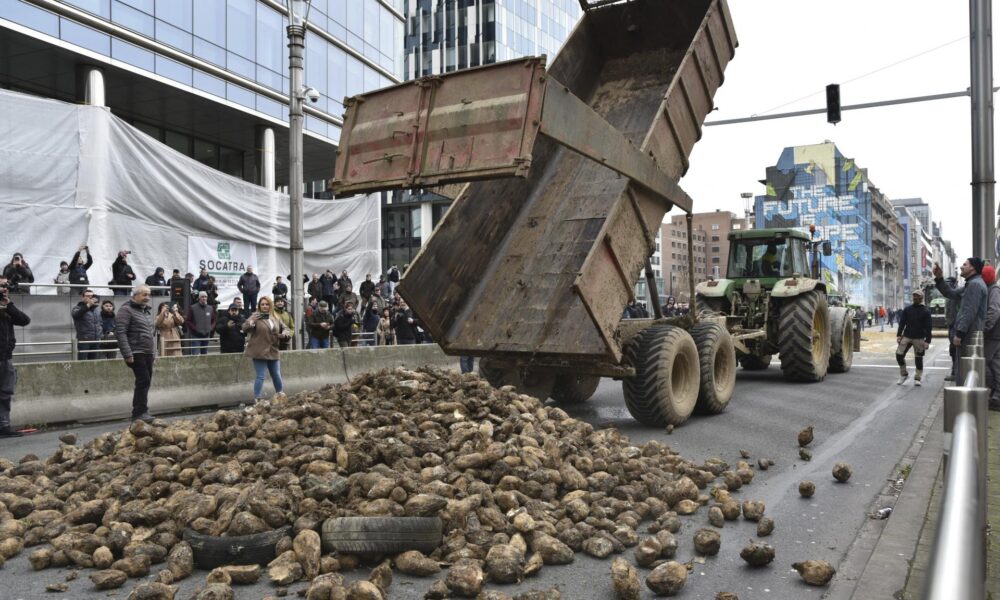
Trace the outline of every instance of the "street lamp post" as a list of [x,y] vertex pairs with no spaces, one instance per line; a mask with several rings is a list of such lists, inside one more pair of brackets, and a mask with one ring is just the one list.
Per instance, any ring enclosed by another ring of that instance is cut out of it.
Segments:
[[[291,281],[291,305],[292,315],[297,327],[302,327],[304,312],[304,294],[302,277],[304,273],[303,196],[303,88],[303,64],[306,21],[312,0],[285,0],[288,11],[289,23],[287,30],[289,54],[289,73],[290,77],[289,100],[289,194]],[[299,336],[295,335],[295,347],[299,346]]]
[[751,192],[744,192],[740,194],[740,195],[744,202],[744,210],[745,214],[744,225],[744,230],[751,229],[750,224],[750,217],[751,213],[750,206],[750,200],[753,195]]

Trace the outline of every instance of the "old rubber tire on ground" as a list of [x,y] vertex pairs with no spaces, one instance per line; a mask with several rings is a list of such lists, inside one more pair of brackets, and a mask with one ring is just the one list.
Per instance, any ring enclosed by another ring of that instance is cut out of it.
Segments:
[[723,297],[710,297],[700,294],[696,294],[695,299],[695,305],[698,315],[704,312],[725,314],[729,314],[730,310],[730,304],[729,300]]
[[508,385],[514,386],[519,393],[535,397],[545,401],[552,392],[556,378],[554,374],[541,371],[537,371],[504,365],[488,358],[482,358],[479,362],[479,374],[488,381],[493,387],[498,388]]
[[588,375],[580,375],[565,374],[556,376],[550,397],[556,402],[567,405],[584,403],[595,393],[600,381],[600,377]]
[[830,312],[831,345],[829,371],[835,373],[845,373],[850,371],[853,361],[854,323],[849,310],[839,307],[831,307]]
[[717,323],[700,322],[690,329],[690,333],[697,347],[700,361],[700,386],[696,409],[699,413],[714,414],[723,412],[731,400],[735,388],[737,363],[732,339],[726,328]]
[[688,419],[697,402],[700,382],[698,350],[690,334],[682,328],[670,325],[655,325],[644,330],[628,341],[623,350],[624,364],[634,367],[636,374],[623,380],[623,393],[627,409],[635,419],[646,425],[662,427],[668,425],[679,425]]
[[772,355],[769,354],[760,356],[748,355],[741,356],[739,359],[739,363],[744,370],[751,371],[759,371],[768,369],[772,359]]
[[396,554],[411,550],[417,550],[426,554],[434,551],[441,544],[443,527],[441,519],[437,517],[340,517],[327,519],[321,527],[321,539],[324,552],[335,552],[343,554]]
[[778,344],[780,352],[781,367],[786,379],[799,382],[820,382],[826,377],[830,359],[830,317],[825,293],[819,289],[784,299],[781,307],[778,334]]
[[245,536],[211,536],[202,534],[187,528],[183,533],[183,539],[190,544],[195,564],[201,569],[210,570],[222,565],[249,565],[256,564],[265,565],[276,557],[275,546],[280,539],[292,535],[292,526],[287,526],[277,530]]

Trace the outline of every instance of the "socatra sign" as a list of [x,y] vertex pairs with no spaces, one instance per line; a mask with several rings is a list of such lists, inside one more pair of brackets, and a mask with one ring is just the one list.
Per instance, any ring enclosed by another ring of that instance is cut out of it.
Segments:
[[190,236],[188,240],[188,271],[197,275],[203,269],[207,270],[210,276],[215,277],[216,283],[221,292],[227,288],[236,288],[239,278],[246,270],[247,266],[257,266],[256,246],[251,243]]

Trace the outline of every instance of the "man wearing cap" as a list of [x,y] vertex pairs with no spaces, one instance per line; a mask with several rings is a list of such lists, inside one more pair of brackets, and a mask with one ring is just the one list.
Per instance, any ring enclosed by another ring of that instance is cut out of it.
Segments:
[[987,307],[983,331],[986,377],[986,384],[991,390],[988,406],[990,410],[1000,411],[1000,287],[996,283],[996,273],[994,267],[986,266],[983,270],[983,279],[988,284]]
[[216,313],[214,307],[208,304],[208,294],[202,290],[198,295],[198,301],[188,309],[185,322],[191,341],[191,355],[207,354],[208,340],[216,328]]
[[243,353],[245,346],[245,335],[241,329],[245,320],[241,313],[238,305],[234,303],[229,306],[226,314],[218,320],[218,324],[216,330],[219,335],[221,353]]
[[898,325],[897,338],[896,360],[900,368],[900,377],[896,384],[901,385],[908,379],[908,374],[905,360],[906,354],[911,346],[914,347],[916,372],[914,379],[915,386],[921,386],[924,355],[931,341],[932,325],[930,311],[923,304],[923,293],[915,290],[912,295],[912,304],[904,309]]
[[330,335],[334,320],[333,316],[329,311],[329,306],[328,302],[324,300],[319,302],[318,309],[309,316],[306,323],[309,336],[309,349],[330,348]]
[[[943,280],[941,267],[935,262],[932,272],[935,278],[935,285],[944,297],[960,302],[954,326],[954,333],[951,338],[951,343],[958,348],[969,342],[971,333],[982,330],[986,313],[987,293],[987,287],[981,276],[982,270],[985,265],[983,259],[976,257],[970,257],[961,266],[960,273],[965,280],[965,286],[961,289],[951,289]],[[959,351],[958,356],[963,355]]]

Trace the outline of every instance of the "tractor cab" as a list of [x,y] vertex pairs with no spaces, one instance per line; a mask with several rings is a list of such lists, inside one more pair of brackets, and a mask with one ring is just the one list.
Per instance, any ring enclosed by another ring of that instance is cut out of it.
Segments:
[[808,249],[809,241],[806,234],[792,230],[765,230],[731,232],[730,237],[730,252],[727,275],[727,279],[768,279],[773,284],[774,280],[796,276],[806,276],[809,272]]

